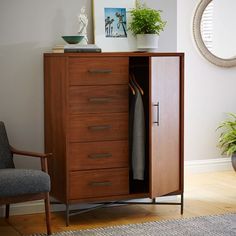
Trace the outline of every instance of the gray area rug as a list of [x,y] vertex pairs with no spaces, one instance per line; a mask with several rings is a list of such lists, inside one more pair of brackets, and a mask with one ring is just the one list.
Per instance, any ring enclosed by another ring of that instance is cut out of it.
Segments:
[[[84,230],[71,231],[67,231],[58,233],[54,233],[53,236],[148,236],[152,235],[161,236],[203,236],[207,235],[212,236],[236,236],[236,214],[230,213],[232,214],[224,214],[220,215],[208,216],[197,217],[186,219],[170,220],[150,222],[137,224],[133,224],[101,228]],[[43,236],[46,234],[34,234],[34,236]]]

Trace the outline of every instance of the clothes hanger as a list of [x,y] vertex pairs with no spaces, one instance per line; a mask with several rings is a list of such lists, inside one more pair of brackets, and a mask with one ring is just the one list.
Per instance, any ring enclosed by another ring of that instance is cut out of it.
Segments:
[[131,90],[133,95],[137,94],[136,93],[135,90],[133,86],[133,82],[129,74],[130,81],[129,82],[129,86]]
[[135,95],[135,91],[132,85],[129,83],[129,86],[131,90],[133,95]]
[[134,74],[132,72],[131,74],[131,79],[133,82],[137,87],[142,95],[144,95],[144,91],[143,90],[139,85],[135,78]]

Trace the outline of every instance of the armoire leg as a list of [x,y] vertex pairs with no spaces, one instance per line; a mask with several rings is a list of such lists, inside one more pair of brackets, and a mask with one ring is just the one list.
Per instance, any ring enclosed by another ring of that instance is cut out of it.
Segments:
[[184,202],[184,196],[182,192],[181,194],[181,216],[183,214]]
[[69,226],[69,204],[66,204],[66,226]]

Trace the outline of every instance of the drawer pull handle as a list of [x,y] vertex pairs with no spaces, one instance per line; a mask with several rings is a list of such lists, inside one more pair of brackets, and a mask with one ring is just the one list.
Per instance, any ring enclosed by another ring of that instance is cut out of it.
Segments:
[[89,153],[88,158],[93,159],[107,158],[111,158],[112,156],[112,154],[108,153],[102,153],[98,154],[90,154]]
[[102,97],[100,98],[96,97],[91,97],[93,98],[89,98],[89,102],[94,103],[106,103],[111,101],[113,99],[110,97]]
[[156,114],[157,118],[156,116],[156,121],[152,122],[155,124],[158,126],[159,126],[160,122],[160,107],[159,102],[155,104],[152,106],[156,107]]
[[110,69],[89,69],[88,71],[89,73],[100,74],[107,74],[112,72],[112,70]]
[[99,125],[95,126],[89,126],[88,129],[94,131],[96,131],[107,130],[111,128],[111,125]]
[[101,186],[112,186],[112,182],[108,181],[103,181],[105,182],[90,182],[89,185],[94,187]]

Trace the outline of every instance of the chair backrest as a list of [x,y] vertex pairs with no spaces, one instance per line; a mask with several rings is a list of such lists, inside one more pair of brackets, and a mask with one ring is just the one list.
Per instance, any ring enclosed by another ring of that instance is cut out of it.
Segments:
[[14,168],[13,157],[13,156],[11,152],[9,143],[5,127],[4,123],[1,120],[0,123],[0,169],[9,168]]

